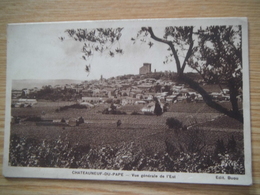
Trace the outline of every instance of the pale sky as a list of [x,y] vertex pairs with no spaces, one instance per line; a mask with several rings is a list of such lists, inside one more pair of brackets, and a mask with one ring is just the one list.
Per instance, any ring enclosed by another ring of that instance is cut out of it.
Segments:
[[[132,20],[128,21],[114,21],[106,22],[102,21],[96,22],[73,22],[26,24],[13,24],[8,26],[7,59],[7,70],[9,79],[69,79],[84,80],[99,79],[102,74],[104,78],[121,75],[130,74],[138,74],[141,66],[145,63],[152,63],[152,71],[163,71],[168,70],[177,72],[174,61],[168,64],[163,64],[168,47],[164,44],[153,41],[154,45],[150,50],[148,44],[143,44],[139,42],[135,44],[132,44],[131,37],[135,37],[138,30],[143,26],[152,26],[155,34],[162,37],[165,26],[182,25],[205,25],[205,21],[177,20],[150,21],[140,20]],[[120,41],[120,47],[124,50],[124,55],[117,55],[113,58],[105,55],[94,55],[91,61],[91,71],[89,74],[85,72],[85,65],[87,64],[82,58],[82,42],[77,42],[67,36],[64,31],[67,29],[87,28],[92,29],[97,27],[102,28],[113,27],[111,28],[124,27]],[[59,40],[59,37],[65,37],[64,41]],[[186,70],[191,72],[191,69]]]

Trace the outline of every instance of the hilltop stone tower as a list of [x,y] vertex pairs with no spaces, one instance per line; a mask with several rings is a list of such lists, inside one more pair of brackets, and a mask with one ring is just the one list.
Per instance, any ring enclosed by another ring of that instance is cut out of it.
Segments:
[[143,63],[143,65],[139,70],[139,74],[142,75],[146,74],[151,73],[151,63]]

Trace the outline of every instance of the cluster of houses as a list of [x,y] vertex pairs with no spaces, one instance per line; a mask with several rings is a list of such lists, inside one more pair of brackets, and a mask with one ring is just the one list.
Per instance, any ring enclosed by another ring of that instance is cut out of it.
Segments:
[[178,84],[175,82],[168,80],[157,80],[153,78],[148,78],[142,79],[142,76],[138,79],[132,77],[128,79],[121,80],[116,78],[105,81],[100,81],[90,85],[88,89],[82,91],[82,102],[87,102],[95,104],[103,102],[107,99],[119,100],[122,106],[129,104],[145,104],[149,103],[155,99],[153,98],[157,98],[160,102],[169,103],[186,100],[191,97],[192,100],[203,101],[202,97],[194,91],[192,89],[188,88],[183,84]]
[[[127,75],[125,76],[121,76],[105,79],[101,76],[100,80],[90,81],[85,81],[80,84],[74,84],[56,85],[52,87],[55,90],[73,90],[77,94],[79,94],[80,99],[76,100],[81,104],[89,107],[93,107],[96,105],[105,103],[109,100],[112,101],[121,106],[132,105],[144,105],[142,110],[147,112],[152,110],[154,105],[154,99],[157,99],[160,103],[162,108],[167,103],[175,103],[180,101],[193,102],[198,102],[203,101],[202,96],[193,90],[187,87],[183,84],[179,84],[168,79],[158,79],[152,78],[142,75]],[[24,96],[22,96],[36,91],[41,89],[34,88],[34,89],[13,90],[12,93],[13,103],[14,107],[21,107],[21,105],[32,106],[37,103],[37,97],[33,99],[20,98]],[[216,100],[229,100],[229,89],[224,89],[221,93],[217,92],[213,92],[212,95]]]

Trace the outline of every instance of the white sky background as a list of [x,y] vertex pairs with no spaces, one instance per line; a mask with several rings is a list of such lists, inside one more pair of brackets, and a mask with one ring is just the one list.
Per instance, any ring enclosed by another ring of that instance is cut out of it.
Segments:
[[[83,42],[79,42],[69,37],[64,31],[71,28],[88,28],[88,24],[80,23],[75,24],[71,23],[26,24],[12,25],[8,26],[8,66],[12,79],[69,79],[84,80],[99,79],[102,74],[104,78],[121,75],[130,74],[139,74],[139,68],[145,63],[152,63],[152,71],[163,71],[167,70],[176,71],[175,63],[163,64],[168,46],[164,44],[152,41],[154,44],[150,50],[147,41],[147,43],[136,42],[134,45],[130,37],[135,37],[140,27],[127,27],[127,23],[125,22],[126,27],[122,31],[122,35],[120,39],[120,46],[125,53],[121,55],[116,55],[113,58],[107,55],[94,55],[91,62],[91,72],[88,74],[85,70],[85,65],[88,64],[82,58],[83,53],[81,52],[83,44]],[[158,32],[154,27],[155,34],[162,37],[164,28],[157,28],[162,32]],[[63,42],[57,37],[62,37],[61,36],[66,38]]]
[[[102,74],[104,78],[121,75],[130,74],[138,74],[141,66],[145,63],[151,63],[153,72],[156,68],[156,72],[170,70],[176,72],[176,67],[174,61],[167,64],[163,64],[166,54],[168,46],[164,44],[151,40],[154,44],[150,50],[147,43],[136,42],[134,45],[130,38],[135,36],[142,26],[152,26],[155,34],[159,37],[162,37],[166,26],[181,26],[188,25],[201,26],[212,25],[221,23],[230,25],[230,20],[217,20],[203,19],[196,20],[186,19],[169,19],[167,20],[145,20],[113,21],[66,22],[58,23],[18,24],[13,24],[8,26],[7,61],[7,71],[8,79],[63,79],[84,80],[99,79]],[[116,28],[119,27],[124,27],[120,41],[120,48],[124,50],[124,55],[116,55],[112,58],[107,55],[94,55],[91,62],[91,72],[88,74],[85,70],[85,65],[90,64],[82,59],[82,47],[84,43],[76,41],[68,36],[64,31],[68,29],[86,28],[90,29],[97,28]],[[59,37],[65,37],[64,41],[60,41]],[[185,71],[193,71],[188,66]]]

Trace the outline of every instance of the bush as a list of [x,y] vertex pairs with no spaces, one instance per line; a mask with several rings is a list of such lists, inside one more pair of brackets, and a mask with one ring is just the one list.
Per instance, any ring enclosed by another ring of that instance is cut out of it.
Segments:
[[245,174],[243,154],[241,154],[234,158],[231,153],[222,155],[220,155],[220,161],[214,160],[209,150],[206,150],[202,152],[186,151],[178,147],[176,143],[165,142],[166,146],[166,150],[159,153],[149,153],[141,148],[133,142],[122,142],[117,144],[109,145],[110,144],[97,146],[88,144],[80,145],[78,143],[72,144],[68,139],[68,134],[62,135],[57,139],[52,141],[45,139],[40,139],[21,137],[19,135],[13,134],[10,138],[10,143],[9,162],[11,166],[32,167],[45,167],[74,168],[97,169],[117,170],[150,171],[184,172],[197,173],[210,173],[233,174]]
[[173,129],[179,129],[183,127],[182,124],[183,123],[179,121],[179,120],[172,117],[171,118],[167,118],[166,122],[166,126],[167,124],[168,128]]
[[232,152],[236,152],[236,142],[233,135],[232,135],[231,139],[228,140],[227,147],[227,151]]
[[68,110],[69,108],[78,109],[87,109],[87,106],[86,105],[74,104],[73,105],[60,107],[61,108],[54,110],[57,112]]
[[103,114],[109,114],[109,109],[107,108],[103,110],[102,113]]
[[224,144],[224,142],[221,138],[221,140],[218,139],[216,143],[215,150],[214,152],[216,157],[219,155],[217,154],[221,154],[224,155],[226,150],[226,148]]
[[158,116],[162,115],[162,109],[160,105],[158,99],[155,104],[154,114]]
[[201,131],[197,129],[190,129],[192,130],[187,130],[185,133],[185,141],[186,151],[189,153],[196,153],[201,154],[204,147],[206,147],[204,131]]

